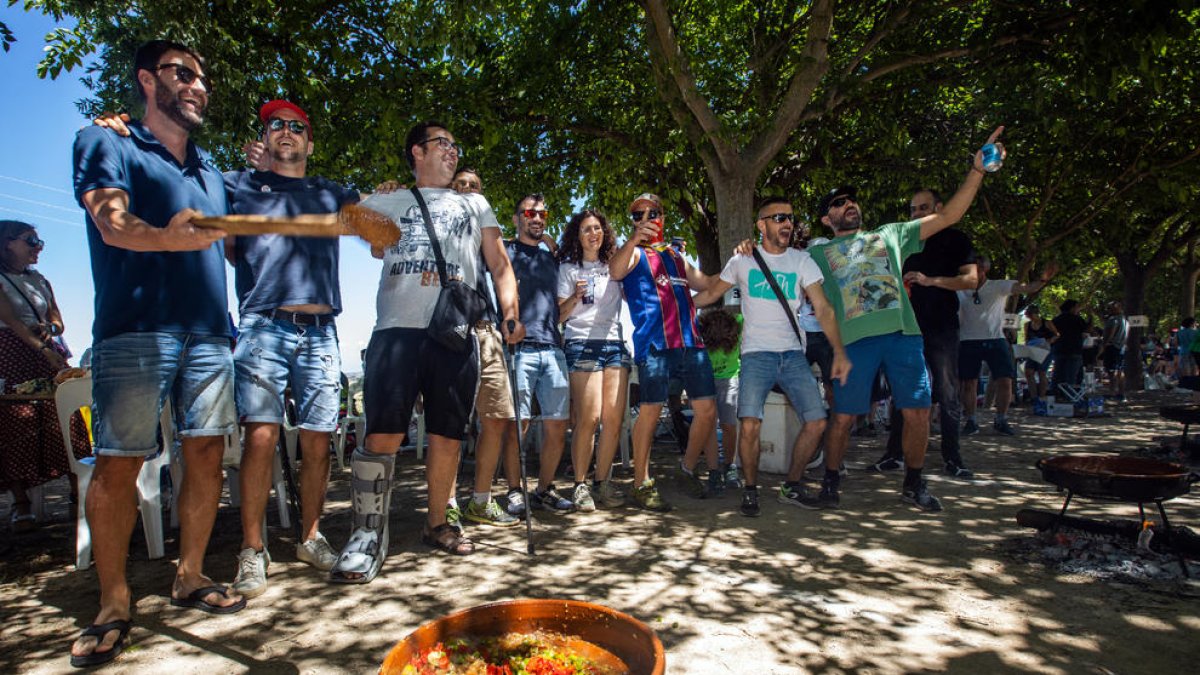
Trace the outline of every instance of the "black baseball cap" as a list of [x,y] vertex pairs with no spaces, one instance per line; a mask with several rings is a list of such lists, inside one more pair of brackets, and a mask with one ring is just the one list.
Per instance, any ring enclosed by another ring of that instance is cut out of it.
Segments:
[[857,191],[855,187],[843,185],[836,188],[830,191],[820,198],[817,208],[817,218],[827,215],[830,207],[830,203],[835,199],[842,196],[846,196],[857,202]]

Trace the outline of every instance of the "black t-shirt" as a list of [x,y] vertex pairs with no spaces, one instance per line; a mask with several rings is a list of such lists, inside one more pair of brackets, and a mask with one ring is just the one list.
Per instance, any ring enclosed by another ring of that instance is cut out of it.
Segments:
[[[922,251],[909,257],[903,265],[903,272],[916,271],[931,277],[958,277],[960,267],[973,263],[973,247],[968,235],[955,228],[949,228],[939,232],[926,240]],[[938,332],[958,329],[958,300],[956,291],[912,284],[909,298],[922,333]]]
[[1088,323],[1078,315],[1069,313],[1063,313],[1054,318],[1053,322],[1060,335],[1059,339],[1054,344],[1055,348],[1059,354],[1068,355],[1075,355],[1082,354],[1084,335],[1088,328]]
[[520,318],[526,329],[526,341],[557,345],[562,343],[559,327],[557,296],[558,265],[551,253],[539,247],[527,245],[515,240],[505,242],[518,284]]

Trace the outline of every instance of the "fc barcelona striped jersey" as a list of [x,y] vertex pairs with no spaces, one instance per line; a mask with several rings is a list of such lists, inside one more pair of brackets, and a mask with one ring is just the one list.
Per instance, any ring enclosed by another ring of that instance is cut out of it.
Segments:
[[686,275],[686,265],[679,253],[669,246],[661,248],[639,247],[641,253],[634,268],[621,282],[634,327],[635,360],[640,363],[644,361],[652,347],[659,350],[688,347],[704,348],[695,319],[696,313]]

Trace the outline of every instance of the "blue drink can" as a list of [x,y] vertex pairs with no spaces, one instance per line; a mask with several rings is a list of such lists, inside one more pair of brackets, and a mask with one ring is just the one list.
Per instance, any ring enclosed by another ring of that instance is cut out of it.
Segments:
[[983,146],[981,150],[982,154],[982,165],[984,170],[988,172],[996,172],[1002,167],[1003,163],[1000,150],[995,143],[988,143]]
[[586,277],[586,289],[581,300],[582,304],[590,305],[595,303],[595,293],[596,279],[594,273],[589,273]]

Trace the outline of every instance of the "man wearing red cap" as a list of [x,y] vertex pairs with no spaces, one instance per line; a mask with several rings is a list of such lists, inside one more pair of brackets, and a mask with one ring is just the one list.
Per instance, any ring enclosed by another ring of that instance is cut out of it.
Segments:
[[[228,238],[225,253],[235,268],[235,281],[239,304],[239,338],[235,351],[235,395],[239,418],[245,429],[240,479],[243,538],[234,588],[249,598],[265,592],[270,558],[265,544],[263,525],[280,425],[285,421],[285,390],[290,384],[301,455],[300,493],[302,538],[296,547],[296,557],[325,572],[332,568],[337,554],[318,529],[330,470],[330,435],[337,425],[341,369],[335,317],[342,310],[338,275],[339,239],[268,234]],[[306,176],[307,159],[314,151],[312,124],[304,110],[292,102],[277,99],[262,106],[258,114],[263,125],[260,166],[269,166],[268,170],[244,170],[225,173],[226,189],[233,213],[283,217],[336,212],[341,206],[359,201],[358,193],[323,178]]]
[[[676,377],[682,380],[694,413],[685,454],[681,466],[684,482],[690,494],[701,499],[708,494],[705,485],[696,474],[700,452],[705,449],[716,419],[715,386],[711,365],[696,324],[692,290],[704,291],[712,280],[693,267],[672,247],[664,245],[662,203],[657,196],[645,192],[630,204],[630,216],[636,231],[615,254],[609,264],[611,279],[621,281],[634,327],[635,361],[638,367],[640,404],[639,415],[633,431],[635,483],[633,499],[639,507],[657,511],[670,510],[649,475],[649,457],[654,433],[662,407],[668,397],[668,379]],[[709,471],[720,471],[714,446],[708,460]]]

